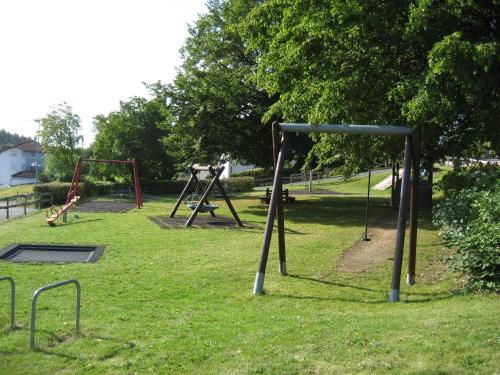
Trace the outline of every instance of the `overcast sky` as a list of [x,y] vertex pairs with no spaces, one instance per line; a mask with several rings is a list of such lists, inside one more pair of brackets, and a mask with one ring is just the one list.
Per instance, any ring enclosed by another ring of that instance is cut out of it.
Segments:
[[147,96],[142,82],[171,81],[175,75],[175,68],[180,65],[179,50],[187,36],[187,24],[192,24],[200,13],[205,13],[204,0],[1,0],[0,4],[0,128],[28,136],[34,136],[37,127],[34,119],[42,117],[50,111],[50,107],[66,100],[82,120],[83,133],[87,146],[92,140],[92,118],[98,114],[106,114],[118,108],[120,100],[125,100],[132,96]]

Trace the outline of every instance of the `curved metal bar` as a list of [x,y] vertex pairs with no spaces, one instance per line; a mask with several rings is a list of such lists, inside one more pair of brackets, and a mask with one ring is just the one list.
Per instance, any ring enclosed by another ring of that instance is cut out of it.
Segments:
[[80,283],[74,279],[70,279],[68,280],[48,285],[40,288],[35,291],[32,298],[31,318],[30,333],[30,350],[33,350],[35,347],[35,337],[36,315],[36,305],[39,295],[43,292],[52,289],[64,286],[70,284],[75,284],[77,293],[76,294],[76,333],[80,333],[80,313],[81,291]]
[[13,278],[8,276],[0,276],[0,281],[9,281],[11,286],[11,329],[13,330],[15,327],[15,282]]

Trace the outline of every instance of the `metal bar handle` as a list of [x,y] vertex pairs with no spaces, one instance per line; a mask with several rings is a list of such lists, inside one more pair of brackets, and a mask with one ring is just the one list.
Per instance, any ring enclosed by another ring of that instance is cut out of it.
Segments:
[[80,311],[81,293],[81,289],[80,284],[77,280],[73,279],[68,280],[48,285],[40,288],[35,291],[33,295],[32,302],[31,315],[30,338],[30,350],[35,349],[35,337],[36,315],[36,305],[39,295],[43,292],[52,289],[64,286],[70,284],[75,284],[77,293],[76,294],[76,333],[80,333]]
[[15,327],[15,282],[13,278],[8,276],[0,276],[0,281],[8,281],[10,282],[11,290],[11,329],[13,330]]

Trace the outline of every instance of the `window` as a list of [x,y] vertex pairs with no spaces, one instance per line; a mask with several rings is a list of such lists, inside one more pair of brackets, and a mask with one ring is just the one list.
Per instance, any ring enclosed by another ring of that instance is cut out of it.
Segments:
[[13,162],[10,164],[10,167],[11,171],[14,170],[18,169],[17,168],[17,163]]

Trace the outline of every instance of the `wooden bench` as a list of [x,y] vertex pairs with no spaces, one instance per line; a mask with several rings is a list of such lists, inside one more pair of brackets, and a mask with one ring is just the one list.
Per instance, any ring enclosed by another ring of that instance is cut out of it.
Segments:
[[[292,196],[289,195],[289,191],[290,190],[286,189],[282,191],[283,202],[287,203],[291,203],[295,202],[296,198]],[[267,187],[265,196],[262,196],[260,199],[262,204],[269,204],[270,202],[272,190],[268,188]]]

